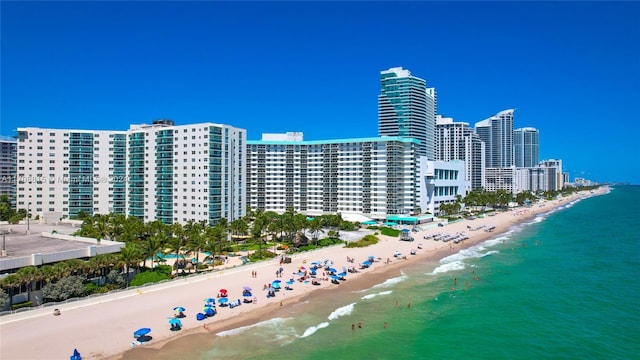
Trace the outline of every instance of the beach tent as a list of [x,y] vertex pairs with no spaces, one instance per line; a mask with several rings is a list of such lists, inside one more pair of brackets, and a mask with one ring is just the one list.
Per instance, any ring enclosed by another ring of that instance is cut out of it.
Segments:
[[82,358],[80,354],[77,349],[74,349],[73,353],[70,357],[70,360],[82,360]]

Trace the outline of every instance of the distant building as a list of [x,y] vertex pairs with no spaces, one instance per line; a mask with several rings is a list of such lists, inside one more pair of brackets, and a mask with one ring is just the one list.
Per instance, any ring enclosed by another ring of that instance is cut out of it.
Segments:
[[515,167],[535,167],[539,162],[539,132],[537,129],[530,127],[526,127],[514,130],[514,147]]
[[558,191],[557,174],[557,169],[554,167],[539,166],[524,168],[516,168],[514,179],[514,193],[517,193],[525,191],[537,192],[554,191]]
[[504,190],[510,193],[515,193],[520,189],[517,189],[515,185],[516,173],[516,169],[514,165],[509,167],[491,168],[485,168],[485,190],[491,192],[495,192],[499,190]]
[[16,140],[11,138],[0,137],[0,195],[7,195],[15,207],[16,191]]
[[551,168],[555,168],[555,182],[557,188],[553,189],[558,191],[564,189],[564,177],[563,173],[562,160],[556,159],[551,159],[547,160],[543,160],[538,164],[542,167]]
[[230,221],[243,216],[246,210],[246,180],[243,170],[246,163],[246,131],[226,125],[206,123],[176,126],[169,120],[156,120],[153,124],[133,125],[126,131],[70,130],[31,128],[18,128],[17,206],[57,221],[61,218],[77,216],[81,211],[89,215],[96,214],[118,213],[137,217],[146,222],[157,220],[167,223],[184,223],[190,220],[214,223],[222,217]]
[[436,160],[445,162],[457,160],[461,160],[465,162],[465,176],[470,185],[471,190],[479,189],[484,187],[485,155],[485,144],[467,123],[463,122],[454,122],[452,118],[447,118],[437,115],[436,118],[436,135],[435,139],[436,149]]
[[411,75],[410,71],[400,67],[396,67],[380,72],[381,88],[378,98],[378,123],[380,136],[395,136],[415,138],[420,141],[418,152],[418,156],[426,156],[430,160],[435,160],[435,117],[437,110],[437,97],[435,88],[427,88],[425,80]]
[[258,141],[248,141],[247,176],[250,190],[249,195],[251,209],[282,213],[290,208],[308,215],[316,215],[340,213],[344,215],[355,214],[382,221],[389,215],[413,213],[418,206],[419,195],[418,182],[418,160],[417,155],[419,143],[417,139],[398,137],[386,137],[309,141],[295,141],[299,137],[275,136],[271,134]]
[[485,144],[485,153],[486,161],[485,163],[487,168],[505,168],[514,165],[513,144],[513,136],[514,110],[511,109],[502,111],[491,117],[475,124],[475,130]]

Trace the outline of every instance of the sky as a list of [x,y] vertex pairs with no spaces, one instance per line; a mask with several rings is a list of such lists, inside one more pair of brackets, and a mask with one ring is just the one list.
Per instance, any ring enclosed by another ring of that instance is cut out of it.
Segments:
[[303,132],[305,140],[342,139],[377,136],[377,101],[380,71],[401,66],[437,89],[438,113],[472,125],[503,110],[515,108],[514,127],[534,127],[540,130],[540,159],[561,159],[571,178],[582,177],[601,182],[627,181],[640,185],[640,87],[640,2],[438,2],[428,1],[394,2],[368,1],[182,2],[74,1],[64,2],[1,1],[0,135],[13,136],[17,127],[126,130],[130,124],[150,123],[159,118],[175,120],[176,125],[204,122],[220,123],[247,129],[248,140],[259,140],[262,133]]

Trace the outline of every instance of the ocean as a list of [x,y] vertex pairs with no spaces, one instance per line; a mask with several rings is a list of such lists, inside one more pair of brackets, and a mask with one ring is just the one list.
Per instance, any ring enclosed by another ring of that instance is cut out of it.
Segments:
[[622,186],[613,188],[609,194],[580,200],[539,216],[483,243],[451,255],[439,261],[426,261],[404,269],[400,275],[361,290],[336,292],[332,290],[314,297],[314,301],[291,305],[284,316],[217,334],[201,334],[172,342],[154,359],[312,359],[316,360],[343,359],[640,359],[640,187]]

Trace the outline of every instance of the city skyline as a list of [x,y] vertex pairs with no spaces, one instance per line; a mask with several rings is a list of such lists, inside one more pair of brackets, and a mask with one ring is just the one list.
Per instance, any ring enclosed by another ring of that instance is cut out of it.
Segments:
[[[13,136],[18,127],[112,130],[126,130],[130,124],[149,123],[158,118],[171,118],[179,125],[202,122],[222,123],[246,129],[248,140],[259,139],[261,134],[301,130],[307,139],[357,138],[377,135],[377,101],[380,71],[400,65],[438,90],[438,113],[472,125],[508,107],[516,109],[515,127],[534,127],[540,131],[540,159],[561,158],[571,176],[601,181],[629,181],[640,184],[638,159],[615,155],[634,154],[633,131],[619,133],[602,125],[612,119],[631,129],[640,112],[632,102],[639,92],[634,85],[640,77],[635,41],[640,33],[636,20],[640,10],[638,3],[359,3],[163,3],[2,2],[2,113],[0,135]],[[383,15],[390,11],[403,12],[403,20]],[[502,25],[499,29],[485,26],[493,21]]]

